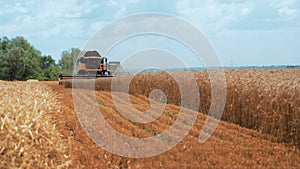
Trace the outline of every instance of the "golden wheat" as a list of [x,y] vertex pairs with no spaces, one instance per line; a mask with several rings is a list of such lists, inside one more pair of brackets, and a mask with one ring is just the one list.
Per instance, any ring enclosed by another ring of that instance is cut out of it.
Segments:
[[53,117],[53,113],[59,113],[59,108],[55,101],[55,97],[48,87],[39,83],[23,82],[8,82],[4,84],[0,84],[0,94],[1,98],[0,103],[0,164],[0,168],[26,168],[30,167],[35,168],[65,168],[71,163],[70,156],[70,145],[67,140],[63,140],[56,126],[57,122]]

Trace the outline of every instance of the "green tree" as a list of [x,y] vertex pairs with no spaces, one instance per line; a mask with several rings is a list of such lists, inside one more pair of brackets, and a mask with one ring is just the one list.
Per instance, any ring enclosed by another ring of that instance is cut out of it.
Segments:
[[11,43],[9,43],[8,48],[18,47],[23,49],[25,53],[25,63],[24,72],[21,76],[21,78],[18,74],[18,78],[17,80],[37,79],[41,80],[42,79],[42,75],[40,66],[40,62],[41,52],[35,49],[27,40],[22,37],[16,37],[11,40]]
[[5,50],[6,52],[6,47],[8,42],[6,41],[9,41],[7,37],[2,37],[4,38],[0,38],[0,79],[6,79],[4,78],[5,72],[4,73],[5,69],[3,66],[3,63],[5,59],[4,58],[4,54],[6,53]]
[[61,53],[61,59],[60,59],[58,64],[60,69],[62,73],[67,74],[71,74],[73,73],[73,69],[76,61],[81,52],[80,49],[76,48],[71,48],[70,50],[66,50]]
[[40,51],[35,49],[27,40],[22,37],[11,38],[11,40],[4,36],[0,41],[0,79],[9,80],[25,80],[29,79],[50,80],[56,80],[59,72],[59,68],[51,56],[42,56]]
[[10,43],[10,41],[7,37],[3,37],[2,40],[0,37],[0,41],[1,45],[0,51],[5,52],[9,43]]
[[48,80],[46,81],[53,80],[57,80],[59,72],[60,72],[58,65],[56,64],[54,59],[49,55],[47,56],[42,56],[41,59],[40,66],[42,70],[43,76],[42,75],[43,79],[41,80]]
[[23,49],[19,47],[12,47],[9,51],[4,54],[1,59],[1,65],[0,69],[2,73],[3,78],[7,80],[11,80],[22,79],[22,77],[24,73],[26,62],[26,58],[25,53]]

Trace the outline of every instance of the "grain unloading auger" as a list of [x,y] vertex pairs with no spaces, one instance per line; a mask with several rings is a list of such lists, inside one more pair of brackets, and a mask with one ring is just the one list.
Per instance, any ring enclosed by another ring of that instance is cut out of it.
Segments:
[[62,81],[68,79],[88,79],[106,77],[113,77],[108,69],[107,58],[102,56],[96,51],[87,51],[83,56],[77,60],[77,65],[76,69],[77,69],[76,73],[71,75],[72,74],[60,74],[58,80],[59,78],[59,85],[62,84]]

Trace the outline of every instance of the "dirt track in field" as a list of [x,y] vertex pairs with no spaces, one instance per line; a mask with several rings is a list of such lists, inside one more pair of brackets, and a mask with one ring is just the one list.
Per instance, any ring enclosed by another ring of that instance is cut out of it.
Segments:
[[[57,126],[64,137],[71,139],[72,149],[71,155],[73,158],[70,168],[167,168],[232,168],[236,167],[241,168],[299,168],[300,164],[300,153],[299,149],[281,144],[271,142],[270,136],[232,124],[221,122],[212,136],[207,142],[199,145],[198,138],[206,117],[203,113],[199,113],[192,129],[187,136],[179,144],[168,151],[160,155],[152,157],[139,159],[135,158],[127,158],[112,154],[104,150],[94,143],[83,130],[77,121],[72,98],[72,89],[59,86],[57,82],[42,82],[49,86],[58,95],[57,100],[62,105],[62,122]],[[143,124],[133,123],[125,119],[116,111],[114,103],[112,100],[110,92],[97,91],[96,96],[99,108],[107,121],[114,129],[125,135],[136,137],[148,137],[166,130],[169,126],[173,124],[178,113],[179,107],[174,105],[166,105],[166,111],[169,114],[163,114],[154,122]],[[149,107],[148,99],[143,96],[131,96],[131,101],[135,108],[139,110],[147,110]]]

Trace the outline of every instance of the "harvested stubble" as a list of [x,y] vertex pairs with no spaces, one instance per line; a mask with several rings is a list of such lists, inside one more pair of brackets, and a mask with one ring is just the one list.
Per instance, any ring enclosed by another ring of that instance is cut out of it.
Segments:
[[26,168],[30,167],[35,168],[65,168],[71,163],[70,156],[70,145],[68,140],[63,140],[60,133],[58,132],[56,124],[60,122],[53,118],[53,113],[59,113],[59,108],[55,101],[55,97],[48,87],[41,84],[22,82],[9,82],[4,85],[0,85],[0,94],[1,98],[0,103],[0,164],[0,168]]
[[[251,129],[255,129],[271,135],[275,136],[277,142],[283,142],[295,145],[300,148],[300,90],[299,86],[300,82],[300,69],[226,69],[225,72],[227,84],[227,91],[226,104],[222,119],[226,121],[232,122]],[[180,91],[176,82],[166,72],[161,73],[141,74],[134,76],[130,84],[129,93],[136,95],[143,95],[148,96],[152,89],[160,89],[165,92],[167,98],[166,102],[169,103],[184,106],[181,103]],[[200,94],[200,108],[197,110],[208,114],[211,102],[211,85],[208,71],[200,71],[194,72]],[[85,86],[90,82],[95,83],[95,90],[111,90],[111,79],[98,79],[95,81],[88,81],[82,80],[78,82],[79,86]],[[115,81],[120,86],[126,86],[123,81],[131,76],[124,76],[122,77],[116,77]],[[72,80],[64,82],[65,87],[72,87]],[[119,90],[126,92],[126,88],[119,88]],[[177,73],[184,73],[184,71]]]

